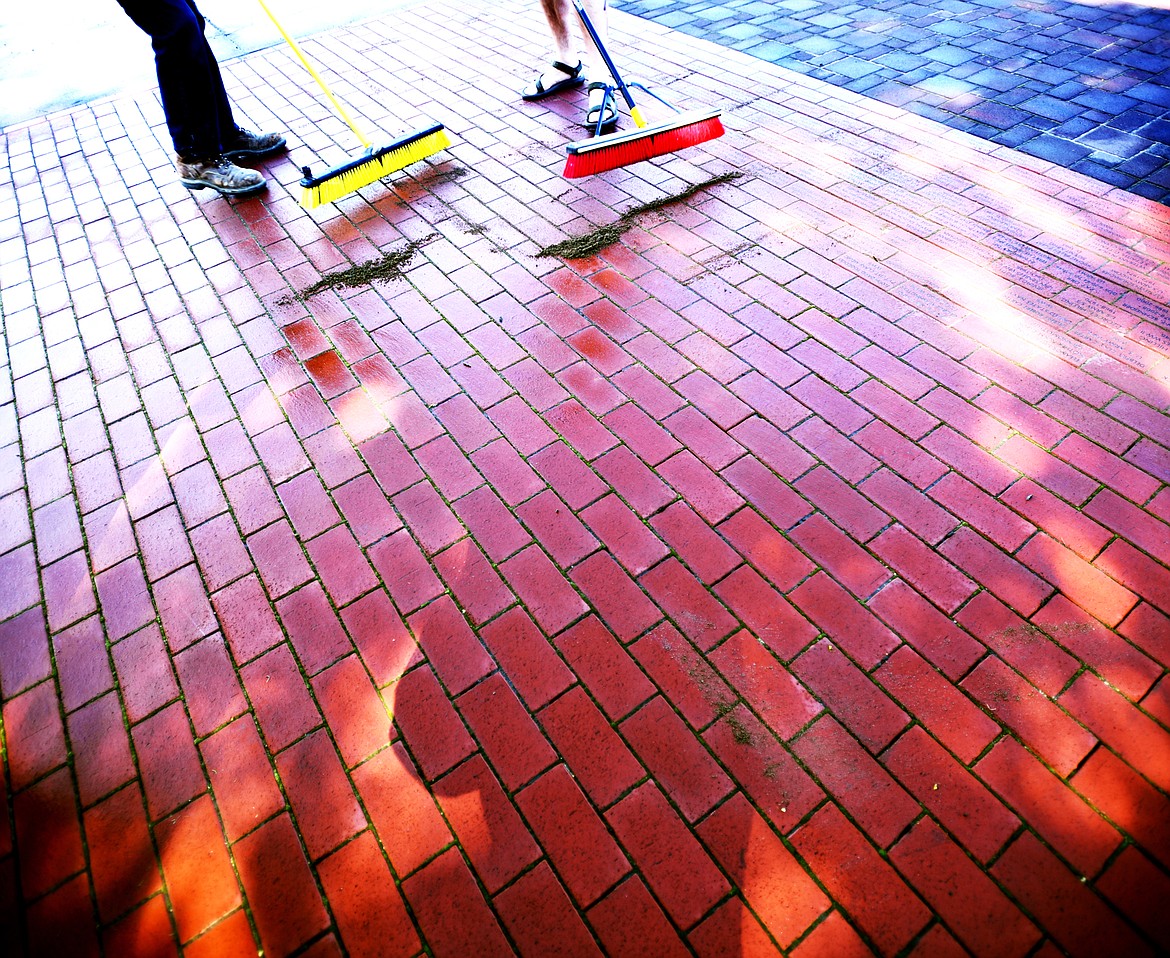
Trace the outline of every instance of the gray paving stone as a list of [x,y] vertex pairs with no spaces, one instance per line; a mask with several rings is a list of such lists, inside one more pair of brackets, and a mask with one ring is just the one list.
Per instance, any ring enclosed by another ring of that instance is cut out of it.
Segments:
[[881,71],[881,66],[855,57],[846,57],[835,62],[834,68],[843,75],[857,79]]
[[1057,122],[1041,116],[1031,116],[1025,122],[1026,128],[1042,132],[1049,132],[1057,126]]
[[1165,59],[1138,51],[1130,51],[1117,56],[1117,62],[1136,69],[1148,71],[1155,74],[1162,72],[1166,69]]
[[983,102],[966,111],[968,115],[981,122],[1001,130],[1006,130],[1024,122],[1027,115],[1022,111],[1011,108],[1000,103],[988,102]]
[[1139,109],[1133,109],[1111,119],[1105,124],[1110,128],[1136,134],[1144,137],[1151,138],[1143,129],[1151,125],[1150,116]]
[[1061,137],[1047,135],[1043,135],[1030,141],[1030,153],[1043,159],[1065,166],[1070,167],[1089,155],[1089,150]]
[[1073,104],[1045,95],[1032,97],[1021,104],[1022,107],[1040,116],[1049,118],[1055,121],[1065,121],[1079,115],[1079,109]]
[[906,72],[923,66],[929,62],[925,58],[900,52],[890,52],[877,57],[875,61],[888,69],[901,72]]
[[790,45],[771,40],[745,47],[745,51],[754,56],[773,62],[793,56],[795,49]]
[[982,86],[1004,93],[1020,86],[1026,81],[1026,76],[994,68],[984,68],[970,75],[970,80]]
[[748,23],[739,23],[721,30],[719,35],[734,40],[742,40],[750,38],[759,37],[763,32],[762,28]]
[[1097,127],[1099,124],[1089,120],[1083,116],[1076,116],[1055,128],[1053,132],[1061,136],[1071,140]]
[[1149,176],[1163,165],[1163,159],[1147,151],[1144,151],[1116,167],[1121,172],[1139,179]]
[[886,103],[896,106],[905,106],[917,98],[918,94],[914,88],[903,83],[895,81],[885,80],[869,89],[869,95]]
[[1013,148],[1025,148],[1027,143],[1037,136],[1038,132],[1024,125],[1015,125],[1003,130],[991,137],[996,143]]
[[1097,90],[1089,90],[1073,98],[1075,102],[1089,109],[1097,110],[1112,115],[1117,115],[1129,109],[1135,105],[1135,100],[1129,97]]
[[915,84],[923,89],[948,97],[954,97],[971,92],[976,88],[970,83],[960,79],[948,76],[935,76]]
[[820,0],[723,0],[614,0],[618,8],[738,50],[1079,171],[1165,203],[1170,192],[1170,42],[1170,10],[1131,3],[1104,5],[1048,0],[1043,7],[1023,5],[1016,0],[856,0],[845,4]]
[[1123,189],[1130,189],[1134,184],[1136,179],[1119,172],[1112,165],[1104,165],[1093,160],[1087,159],[1071,166],[1071,169]]
[[791,44],[795,48],[812,54],[828,52],[837,49],[837,45],[831,39],[815,36],[800,39]]
[[1170,119],[1157,119],[1140,128],[1138,132],[1152,140],[1166,145],[1170,148]]
[[1148,144],[1143,138],[1134,136],[1105,127],[1099,127],[1077,138],[1077,142],[1097,152],[1124,159],[1130,158],[1141,152]]
[[1130,96],[1136,99],[1170,108],[1170,82],[1165,85],[1159,85],[1151,83],[1144,83],[1133,87],[1128,91]]

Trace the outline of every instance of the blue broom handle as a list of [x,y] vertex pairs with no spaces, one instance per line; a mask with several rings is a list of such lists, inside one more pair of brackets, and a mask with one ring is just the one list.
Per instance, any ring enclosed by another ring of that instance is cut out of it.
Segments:
[[[574,6],[581,20],[603,59],[618,88],[622,94],[631,112],[637,111],[637,107],[625,83],[621,78],[616,67],[602,43],[598,34],[579,0],[574,0]],[[639,116],[635,116],[635,120],[639,120]],[[638,123],[639,127],[644,124]]]

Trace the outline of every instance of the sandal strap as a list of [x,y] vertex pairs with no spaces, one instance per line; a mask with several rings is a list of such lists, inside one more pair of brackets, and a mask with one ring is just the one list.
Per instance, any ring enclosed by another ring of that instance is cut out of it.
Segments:
[[599,89],[609,89],[609,84],[599,81],[595,81],[588,84],[586,88],[587,92],[592,92]]
[[579,77],[583,69],[583,62],[579,61],[575,67],[558,60],[554,60],[551,65],[561,72],[573,78]]

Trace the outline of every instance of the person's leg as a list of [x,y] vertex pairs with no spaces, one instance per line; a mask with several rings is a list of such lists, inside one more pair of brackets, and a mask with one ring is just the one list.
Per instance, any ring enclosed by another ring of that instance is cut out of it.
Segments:
[[[204,35],[204,20],[191,0],[117,0],[129,16],[151,38],[164,113],[176,154],[185,158],[205,158],[219,155],[222,145],[221,132],[234,132],[235,126],[216,62]],[[226,131],[221,131],[221,121],[227,124]]]
[[541,0],[542,9],[546,17],[553,40],[557,59],[566,62],[570,59],[576,60],[576,52],[573,47],[570,26],[571,20],[577,19],[570,0]]
[[264,189],[267,181],[260,173],[235,166],[231,161],[235,157],[265,155],[283,147],[285,139],[277,134],[256,135],[240,130],[235,122],[217,61],[205,37],[205,22],[193,0],[117,0],[130,18],[151,38],[164,113],[176,155],[176,166],[181,182],[191,190],[210,188],[227,195],[244,195]]
[[[586,79],[590,81],[604,82],[609,79],[609,73],[601,56],[571,2],[567,2],[566,6],[571,14],[581,38]],[[581,5],[602,42],[608,48],[608,21],[607,0],[581,0]]]
[[206,37],[206,23],[194,0],[185,0],[199,24],[199,36],[208,73],[208,87],[215,110],[220,139],[221,147],[230,141],[239,128],[235,120],[217,60]]
[[205,23],[193,0],[185,0],[198,21],[200,28],[199,34],[208,68],[209,90],[215,111],[220,150],[228,160],[254,159],[270,155],[285,147],[285,138],[277,133],[252,133],[239,127],[234,117],[217,60],[206,38]]
[[[525,100],[536,100],[589,80],[588,104],[584,121],[585,126],[596,129],[604,107],[603,131],[617,122],[616,105],[612,97],[605,102],[605,84],[609,79],[608,69],[576,10],[572,0],[540,0],[552,38],[555,54],[554,62],[532,81],[522,94]],[[608,42],[607,0],[581,0],[581,4],[603,44]],[[574,47],[574,34],[579,35],[583,53],[579,58]],[[572,30],[571,23],[576,23],[576,30]]]
[[554,53],[552,63],[533,79],[521,94],[524,100],[536,100],[568,88],[579,86],[584,82],[584,66],[573,46],[573,35],[570,29],[570,19],[578,20],[571,0],[541,0],[541,7],[546,19],[553,42]]
[[[584,75],[588,83],[588,104],[584,125],[595,130],[602,110],[606,84],[613,82],[605,63],[570,0],[570,9],[578,27],[582,40],[584,53],[582,60],[584,67]],[[581,4],[599,38],[608,51],[608,17],[607,0],[581,0]],[[615,101],[613,96],[605,105],[605,115],[602,128],[610,127],[618,120]]]

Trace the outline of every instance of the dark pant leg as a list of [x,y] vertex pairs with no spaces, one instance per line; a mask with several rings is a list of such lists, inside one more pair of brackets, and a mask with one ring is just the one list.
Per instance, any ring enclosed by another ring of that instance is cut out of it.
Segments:
[[151,37],[163,107],[175,151],[184,157],[203,157],[218,154],[225,143],[235,132],[236,126],[217,62],[204,34],[205,21],[192,0],[118,0],[123,9],[138,26]]

